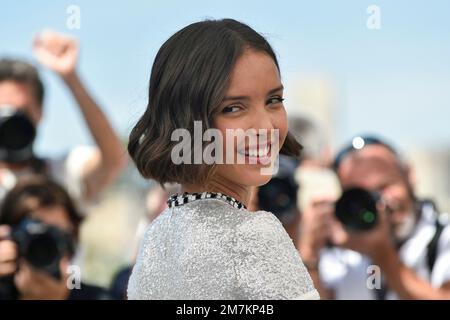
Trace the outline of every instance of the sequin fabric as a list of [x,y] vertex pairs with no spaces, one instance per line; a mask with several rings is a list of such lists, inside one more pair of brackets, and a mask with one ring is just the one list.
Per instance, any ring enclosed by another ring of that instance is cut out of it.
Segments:
[[305,267],[292,241],[277,218],[272,214],[264,211],[250,212],[243,208],[238,209],[219,199],[202,199],[167,209],[149,225],[141,245],[136,263],[129,281],[128,299],[223,299],[228,300],[243,299],[318,299],[319,296]]

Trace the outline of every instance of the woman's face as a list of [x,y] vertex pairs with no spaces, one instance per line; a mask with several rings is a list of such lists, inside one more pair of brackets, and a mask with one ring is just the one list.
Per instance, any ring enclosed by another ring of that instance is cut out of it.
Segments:
[[[214,126],[221,131],[224,138],[223,152],[224,158],[224,164],[218,164],[216,174],[220,179],[246,186],[259,186],[268,182],[272,175],[267,173],[283,144],[288,132],[287,123],[287,117],[283,103],[283,88],[278,70],[272,58],[266,53],[249,49],[238,59],[231,76],[229,85],[224,99],[218,109],[214,122]],[[244,140],[235,138],[232,148],[227,148],[227,129],[241,129],[250,133],[257,133],[254,137],[245,136]],[[233,151],[234,163],[226,161],[227,149]],[[237,163],[238,156],[241,162]]]

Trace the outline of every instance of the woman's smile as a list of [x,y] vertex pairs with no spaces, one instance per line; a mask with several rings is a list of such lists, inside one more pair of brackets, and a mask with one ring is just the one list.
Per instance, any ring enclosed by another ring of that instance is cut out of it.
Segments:
[[265,144],[260,144],[243,148],[241,148],[237,150],[238,154],[243,155],[245,158],[245,163],[253,164],[257,164],[268,165],[271,161],[271,145],[272,144],[269,143]]

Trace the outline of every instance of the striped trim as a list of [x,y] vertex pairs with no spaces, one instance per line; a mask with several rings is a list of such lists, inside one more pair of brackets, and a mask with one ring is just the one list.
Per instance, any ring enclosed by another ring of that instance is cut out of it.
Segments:
[[221,193],[206,192],[200,193],[189,193],[185,192],[184,194],[180,195],[176,194],[169,197],[167,201],[169,208],[171,208],[185,204],[196,200],[207,199],[215,199],[222,200],[226,202],[232,206],[238,209],[242,208],[247,209],[246,206],[239,201],[232,197]]

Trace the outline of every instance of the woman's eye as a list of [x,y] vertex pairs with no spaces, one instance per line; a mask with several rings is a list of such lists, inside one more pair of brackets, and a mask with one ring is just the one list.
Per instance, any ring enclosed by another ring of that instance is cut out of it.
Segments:
[[267,104],[275,104],[282,103],[284,100],[285,99],[279,96],[275,96],[268,99]]
[[231,113],[236,112],[242,109],[238,106],[228,106],[222,109],[222,113]]

